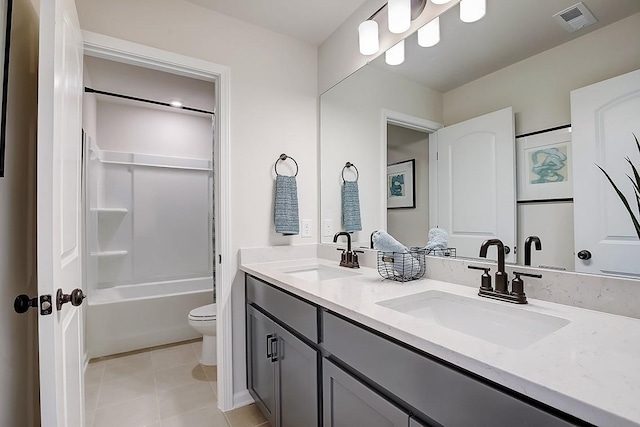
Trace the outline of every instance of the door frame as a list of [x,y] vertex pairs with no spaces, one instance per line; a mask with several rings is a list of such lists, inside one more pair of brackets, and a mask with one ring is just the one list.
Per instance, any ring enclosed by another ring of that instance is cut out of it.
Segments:
[[215,270],[217,314],[217,386],[218,406],[223,412],[232,409],[234,405],[233,392],[232,323],[231,292],[232,287],[230,245],[231,240],[230,221],[230,176],[231,163],[230,158],[230,68],[226,66],[91,32],[83,31],[84,47],[85,55],[116,61],[212,82],[216,84],[215,128],[217,145],[214,153],[215,207],[216,254],[219,260]]
[[[434,121],[387,109],[381,109],[381,130],[380,157],[381,161],[380,168],[380,180],[379,189],[385,189],[387,184],[387,125],[393,125],[429,134],[429,216],[430,226],[437,217],[437,141],[436,134],[437,130],[443,128],[443,124]],[[380,201],[382,225],[384,230],[387,230],[387,196],[386,191],[380,191],[381,199]]]

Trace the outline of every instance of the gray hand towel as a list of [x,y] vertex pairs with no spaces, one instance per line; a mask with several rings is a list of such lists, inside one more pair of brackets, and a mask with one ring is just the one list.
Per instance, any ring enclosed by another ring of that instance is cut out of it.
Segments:
[[361,231],[362,229],[361,221],[358,184],[357,181],[344,181],[342,188],[342,223],[344,230],[348,232]]
[[295,176],[289,176],[277,175],[276,179],[275,202],[275,231],[284,235],[295,235],[299,234],[299,217],[298,206],[297,185]]

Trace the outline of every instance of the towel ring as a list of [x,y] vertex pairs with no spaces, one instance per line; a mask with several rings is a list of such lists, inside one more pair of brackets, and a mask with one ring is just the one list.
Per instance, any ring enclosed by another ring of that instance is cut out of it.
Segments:
[[277,171],[277,165],[279,161],[286,161],[284,160],[290,159],[295,163],[296,169],[294,176],[297,176],[299,168],[299,167],[296,161],[293,157],[288,156],[284,153],[279,156],[274,165],[274,170],[277,176],[281,176]]
[[351,168],[355,169],[356,173],[356,177],[355,182],[357,182],[359,178],[359,172],[355,165],[350,162],[347,162],[343,168],[342,171],[341,175],[342,175],[343,182],[347,182],[346,181],[344,177],[344,173],[345,169],[350,168]]

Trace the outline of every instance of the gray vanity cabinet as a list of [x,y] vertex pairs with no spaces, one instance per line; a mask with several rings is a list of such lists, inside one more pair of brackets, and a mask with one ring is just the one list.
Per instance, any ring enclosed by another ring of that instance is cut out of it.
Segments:
[[274,427],[338,427],[381,426],[426,427],[426,420],[432,425],[466,427],[486,426],[499,427],[565,427],[590,425],[423,352],[372,329],[248,275],[246,279],[246,309],[248,388],[256,403]]
[[356,426],[379,427],[406,427],[409,422],[409,415],[375,392],[333,363],[327,359],[323,359],[323,397],[324,427],[351,427]]
[[480,379],[393,341],[346,319],[324,311],[322,318],[323,324],[323,348],[340,362],[416,410],[422,418],[432,420],[439,425],[463,427],[489,426],[496,427],[511,427],[515,425],[522,427],[566,427],[585,424],[577,420],[570,422],[553,414],[539,405],[522,400],[513,393],[502,390]]
[[[247,383],[249,391],[258,406],[273,427],[287,427],[314,426],[318,425],[318,365],[320,357],[317,349],[305,342],[304,339],[317,339],[317,308],[280,291],[252,277],[247,276],[246,330],[247,334]],[[292,324],[284,323],[280,317],[288,318]],[[303,325],[304,334],[297,330],[298,325]],[[315,327],[309,328],[310,322]]]

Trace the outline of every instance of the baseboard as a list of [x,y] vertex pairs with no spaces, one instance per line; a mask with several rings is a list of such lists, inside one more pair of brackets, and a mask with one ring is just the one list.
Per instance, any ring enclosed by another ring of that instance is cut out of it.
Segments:
[[248,388],[241,391],[234,393],[233,398],[233,408],[231,409],[236,409],[241,407],[246,406],[254,402],[254,400],[249,393]]

